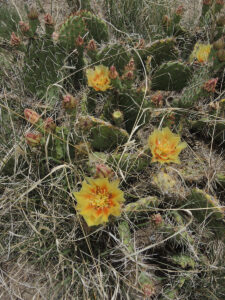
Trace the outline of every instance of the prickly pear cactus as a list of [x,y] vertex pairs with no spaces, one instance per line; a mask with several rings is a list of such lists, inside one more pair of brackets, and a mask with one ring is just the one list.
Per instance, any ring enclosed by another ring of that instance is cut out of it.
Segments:
[[[163,39],[157,40],[152,43],[145,46],[142,47],[144,48],[138,49],[136,50],[140,56],[143,61],[146,61],[148,56],[152,56],[151,63],[153,67],[160,64],[165,61],[168,61],[177,59],[178,55],[178,49],[176,46],[176,40],[173,38],[165,38],[167,39]],[[139,58],[136,53],[136,62],[140,61],[140,58]]]
[[101,60],[103,64],[109,67],[113,65],[114,65],[120,74],[123,72],[125,67],[128,63],[131,57],[129,53],[125,47],[121,44],[119,43],[115,43],[117,44],[108,45],[102,49],[99,53],[97,58],[100,62]]
[[195,217],[200,223],[202,222],[206,222],[206,226],[210,228],[213,232],[221,238],[224,239],[225,235],[224,219],[225,215],[224,214],[224,210],[221,206],[218,200],[214,197],[199,189],[192,189],[191,194],[188,199],[190,201],[189,203],[190,207],[197,208],[201,208],[201,209],[194,211],[193,212],[193,213]]
[[99,19],[98,17],[87,11],[81,11],[70,16],[61,26],[59,32],[59,41],[65,48],[73,51],[76,46],[76,42],[78,37],[85,38],[89,40],[93,39],[99,43],[108,41],[108,29],[106,25],[103,20]]
[[134,126],[136,121],[138,121],[138,125],[146,123],[150,116],[150,104],[147,99],[142,98],[144,97],[143,93],[131,92],[131,90],[129,94],[126,93],[113,95],[112,97],[109,97],[105,104],[103,114],[105,118],[111,120],[113,123],[113,117],[112,112],[118,110],[122,112],[123,112],[124,124],[124,125],[128,132],[131,132]]
[[[0,58],[1,62],[0,125],[0,197],[1,201],[0,220],[0,242],[4,268],[3,280],[13,258],[13,271],[19,265],[29,263],[41,273],[43,265],[48,272],[46,287],[50,287],[49,294],[38,297],[68,299],[174,299],[201,300],[224,299],[224,241],[225,226],[224,211],[225,163],[224,158],[225,124],[224,35],[223,0],[204,0],[199,11],[199,19],[190,26],[185,26],[186,6],[165,6],[165,1],[133,1],[127,0],[77,1],[68,1],[74,10],[61,25],[54,22],[51,14],[41,15],[36,8],[29,11],[27,21],[17,20],[16,26],[11,27],[9,22],[10,34],[7,41],[1,40]],[[6,299],[18,294],[18,287],[14,290],[10,280],[14,277],[9,273],[5,282],[10,283],[10,295],[2,293],[2,297]],[[104,9],[95,11],[100,2],[105,4]],[[33,285],[25,283],[23,287]],[[43,275],[41,282],[47,278]]]
[[170,61],[172,62],[163,63],[154,73],[152,77],[152,88],[155,90],[172,90],[179,91],[183,89],[186,85],[191,75],[191,71],[189,67],[185,64],[181,62],[176,61],[174,62]]
[[83,18],[77,15],[73,15],[69,17],[68,17],[66,21],[62,24],[59,30],[59,35],[58,40],[60,44],[64,47],[69,50],[74,50],[76,47],[76,41],[79,36],[82,37],[87,33],[87,29],[85,25],[85,22]]
[[104,120],[97,119],[93,117],[88,116],[84,116],[80,118],[80,129],[85,131],[86,129],[87,131],[86,125],[87,123],[89,128],[88,130],[90,135],[89,138],[91,144],[95,150],[101,150],[99,151],[109,150],[109,151],[118,146],[127,142],[129,136],[127,132],[123,129],[121,129],[107,122],[102,121]]
[[64,50],[58,46],[54,44],[52,40],[45,37],[43,38],[38,38],[30,41],[30,43],[25,52],[24,65],[23,74],[24,72],[24,84],[27,90],[38,97],[42,97],[48,95],[50,98],[58,96],[58,90],[54,83],[61,79],[60,70],[63,66],[65,55]]

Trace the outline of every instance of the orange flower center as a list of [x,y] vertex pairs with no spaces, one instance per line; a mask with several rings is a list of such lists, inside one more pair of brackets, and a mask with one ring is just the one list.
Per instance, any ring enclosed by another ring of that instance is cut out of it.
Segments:
[[161,141],[157,139],[156,142],[156,146],[157,146],[155,150],[155,155],[158,159],[159,158],[166,160],[168,156],[174,153],[176,149],[174,148],[176,148],[174,143],[170,143],[166,140],[164,139]]
[[97,186],[92,199],[91,200],[91,206],[96,209],[103,208],[110,208],[108,207],[112,206],[112,199],[111,201],[112,195],[105,189],[107,188]]

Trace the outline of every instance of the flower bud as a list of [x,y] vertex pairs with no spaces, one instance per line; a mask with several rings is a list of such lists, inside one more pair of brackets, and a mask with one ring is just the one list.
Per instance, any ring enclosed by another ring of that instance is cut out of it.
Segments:
[[75,43],[76,46],[82,46],[84,43],[84,39],[79,35],[76,40]]
[[62,105],[65,110],[70,111],[76,108],[78,104],[78,100],[71,95],[69,94],[63,96],[63,100]]
[[210,110],[218,110],[220,106],[219,102],[218,101],[214,102],[213,101],[209,103],[209,106]]
[[151,216],[151,221],[154,225],[158,226],[162,225],[163,221],[163,219],[160,213],[156,214],[155,214]]
[[162,107],[163,103],[163,96],[161,92],[159,91],[157,92],[156,93],[152,95],[151,100],[152,104],[153,103],[158,107]]
[[47,132],[53,132],[55,130],[56,126],[55,122],[54,121],[50,116],[49,118],[45,119],[44,122],[44,130]]
[[40,143],[42,137],[41,133],[36,133],[28,132],[30,133],[26,133],[25,136],[26,141],[29,146],[34,147],[38,146]]
[[135,63],[133,58],[131,58],[129,62],[125,67],[125,70],[128,71],[134,71],[135,69]]
[[204,5],[208,6],[211,5],[212,1],[213,0],[203,0],[203,5]]
[[185,6],[182,5],[178,6],[178,8],[176,10],[175,14],[178,16],[182,16],[184,12],[184,7]]
[[219,60],[219,61],[224,62],[225,62],[225,49],[219,49],[217,52],[217,56]]
[[145,284],[142,286],[142,290],[144,294],[144,296],[150,298],[148,297],[152,297],[155,293],[155,289],[153,285],[149,284],[145,283],[147,284]]
[[222,16],[219,16],[216,22],[217,25],[220,26],[224,26],[225,24],[225,15],[220,15]]
[[136,48],[139,49],[143,49],[145,46],[145,40],[144,39],[140,39],[138,43],[136,44]]
[[171,20],[169,16],[165,15],[164,15],[162,19],[163,26],[164,25],[167,27],[169,27],[171,23]]
[[123,80],[124,78],[128,80],[132,80],[134,78],[134,74],[133,71],[129,71],[123,75]]
[[49,14],[47,14],[44,16],[44,20],[46,25],[49,25],[53,26],[54,24],[53,17]]
[[108,166],[104,164],[98,163],[100,164],[96,164],[96,171],[94,177],[95,178],[109,178],[109,179],[113,177],[114,177],[115,174],[114,173],[112,169]]
[[118,110],[114,111],[112,115],[114,123],[118,126],[120,126],[124,120],[124,116],[122,112]]
[[30,12],[28,13],[28,17],[30,20],[34,20],[38,19],[38,13],[36,9],[35,8],[31,8]]
[[204,83],[203,88],[204,90],[208,92],[213,92],[214,94],[216,86],[218,79],[219,78],[213,78],[209,80]]
[[112,79],[117,79],[115,78],[119,77],[119,75],[117,71],[115,66],[114,65],[110,67],[109,74],[109,78]]
[[16,35],[13,31],[11,35],[10,44],[13,46],[19,46],[21,43],[21,41],[19,37],[17,36]]
[[19,21],[19,23],[20,29],[22,33],[27,33],[30,29],[30,28],[29,24],[22,21]]
[[224,38],[220,38],[220,39],[214,42],[213,44],[213,48],[217,50],[222,49],[225,47],[225,42]]
[[224,4],[224,0],[216,0],[216,4],[219,5],[223,6]]
[[32,124],[34,124],[38,122],[40,118],[40,115],[38,114],[34,111],[30,109],[25,109],[24,112],[25,119]]
[[88,131],[92,128],[93,124],[93,119],[92,121],[91,117],[87,116],[80,116],[78,121],[78,125],[80,129],[84,131]]
[[59,33],[55,32],[53,32],[52,35],[52,39],[57,42],[59,38]]
[[97,47],[95,42],[92,38],[92,40],[90,40],[86,48],[88,49],[86,50],[92,51],[96,51],[97,49]]

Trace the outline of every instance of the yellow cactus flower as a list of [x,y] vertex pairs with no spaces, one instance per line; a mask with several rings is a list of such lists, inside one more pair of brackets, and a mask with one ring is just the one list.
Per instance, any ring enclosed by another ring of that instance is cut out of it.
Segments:
[[108,89],[112,88],[110,85],[111,79],[110,81],[109,72],[109,68],[105,66],[101,65],[97,65],[99,66],[95,66],[95,69],[87,69],[86,72],[87,77],[88,81],[88,85],[89,87],[93,87],[96,91],[105,91]]
[[118,216],[121,214],[121,205],[125,200],[123,196],[123,192],[118,188],[119,180],[109,182],[108,178],[99,178],[95,179],[91,178],[87,178],[82,184],[82,189],[78,192],[73,192],[77,202],[76,209],[80,215],[82,215],[89,226],[93,226],[101,224],[108,222],[109,215]]
[[174,162],[180,164],[180,161],[178,156],[179,154],[187,145],[185,142],[180,143],[180,136],[177,134],[172,133],[168,127],[166,127],[161,130],[155,129],[154,131],[149,137],[148,143],[152,154],[153,155],[152,162],[160,162],[161,164]]
[[191,61],[195,59],[200,63],[204,63],[208,61],[209,55],[211,51],[212,45],[208,44],[195,43],[194,49],[190,57],[190,59]]

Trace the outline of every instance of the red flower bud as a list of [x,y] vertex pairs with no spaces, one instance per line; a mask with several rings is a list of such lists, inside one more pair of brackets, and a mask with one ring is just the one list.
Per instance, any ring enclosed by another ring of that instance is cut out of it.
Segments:
[[124,77],[129,80],[132,80],[134,76],[134,75],[133,71],[128,71],[125,75]]
[[153,103],[158,107],[162,107],[163,103],[163,96],[161,92],[159,91],[157,92],[156,93],[152,95],[151,100],[152,104]]
[[72,110],[76,108],[78,104],[78,100],[73,97],[72,95],[68,94],[63,96],[63,100],[62,104],[63,108],[67,110],[68,111]]
[[93,119],[92,121],[91,117],[87,116],[80,116],[78,121],[78,125],[81,130],[86,131],[90,130],[92,128],[93,124]]
[[28,13],[28,17],[30,20],[34,20],[38,19],[38,13],[36,9],[35,8],[31,8],[30,12]]
[[44,119],[44,128],[46,132],[51,132],[55,130],[56,126],[56,124],[55,124],[53,119],[49,117],[49,119],[48,117],[45,121]]
[[149,284],[148,285],[147,283],[143,285],[142,288],[143,292],[145,297],[150,297],[154,295],[155,293],[155,289],[153,285]]
[[17,36],[16,35],[13,31],[11,35],[10,44],[13,46],[19,46],[21,43],[21,41],[19,37]]
[[112,169],[108,166],[104,164],[96,164],[96,171],[94,177],[95,178],[112,178],[114,175],[114,173]]
[[115,66],[111,66],[110,69],[109,74],[109,78],[112,79],[116,79],[119,75],[117,71]]
[[218,79],[219,78],[213,78],[204,83],[203,88],[204,90],[208,92],[213,92],[214,94],[216,86]]
[[145,40],[144,39],[140,39],[138,43],[136,44],[136,48],[139,49],[143,49],[145,46]]
[[178,8],[176,10],[175,14],[179,16],[182,16],[184,12],[184,7],[185,6],[182,5],[178,6]]
[[77,45],[75,46],[82,46],[84,43],[84,39],[79,35],[76,40],[75,44]]
[[213,0],[203,0],[203,5],[211,5],[212,1]]
[[37,123],[39,121],[40,117],[41,116],[34,111],[30,109],[25,109],[24,111],[24,115],[27,121],[33,124]]
[[41,133],[36,133],[28,132],[30,133],[26,133],[25,136],[26,141],[29,146],[34,147],[38,146],[40,144],[41,138],[42,137]]
[[30,28],[29,24],[22,21],[19,21],[19,24],[21,32],[24,33],[28,32],[30,29]]
[[46,14],[44,17],[45,24],[48,25],[52,25],[50,26],[54,25],[53,17],[49,14]]
[[171,23],[171,19],[168,17],[170,16],[164,15],[162,19],[163,25],[167,26],[168,27]]
[[224,4],[224,0],[216,0],[216,4],[219,5],[223,6]]
[[55,32],[52,33],[52,38],[54,41],[58,41],[59,35],[59,33]]
[[133,58],[131,58],[129,62],[125,67],[125,70],[128,71],[133,71],[135,68],[135,63]]
[[159,214],[154,214],[151,218],[152,223],[156,225],[157,226],[162,224],[163,223],[163,219],[161,215],[158,213]]
[[92,41],[91,39],[87,46],[87,50],[92,51],[96,51],[97,49],[97,47],[95,42],[92,38]]

